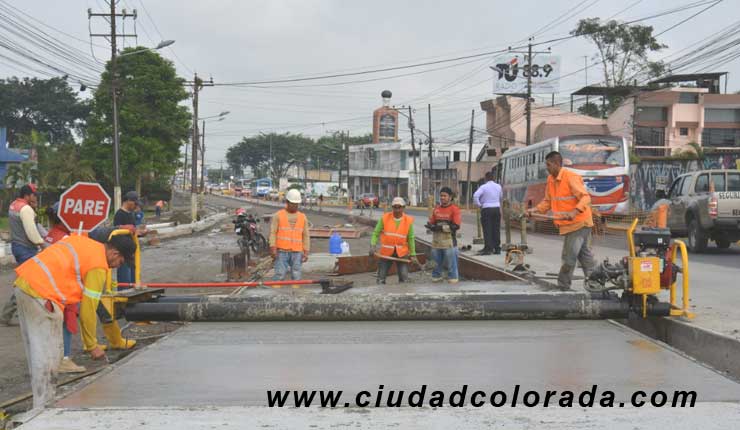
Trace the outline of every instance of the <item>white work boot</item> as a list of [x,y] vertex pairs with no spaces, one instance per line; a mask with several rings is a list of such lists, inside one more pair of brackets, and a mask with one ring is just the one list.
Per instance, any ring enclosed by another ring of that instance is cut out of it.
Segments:
[[86,372],[86,367],[78,365],[72,361],[69,357],[64,357],[61,362],[57,370],[58,373],[77,373]]

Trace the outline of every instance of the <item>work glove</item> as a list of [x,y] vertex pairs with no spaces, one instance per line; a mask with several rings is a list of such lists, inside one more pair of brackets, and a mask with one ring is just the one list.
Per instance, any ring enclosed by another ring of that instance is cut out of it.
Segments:
[[421,267],[420,263],[417,257],[417,256],[414,255],[410,257],[411,262],[416,265],[416,266]]
[[442,232],[449,233],[451,230],[449,225],[447,224],[441,226]]

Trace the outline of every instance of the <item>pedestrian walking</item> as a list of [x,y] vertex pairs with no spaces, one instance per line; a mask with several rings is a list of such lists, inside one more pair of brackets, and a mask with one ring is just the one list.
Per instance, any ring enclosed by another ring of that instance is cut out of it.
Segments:
[[415,247],[415,239],[413,226],[414,218],[404,213],[406,203],[402,197],[396,197],[391,201],[392,212],[385,213],[378,221],[371,238],[371,251],[374,255],[379,256],[377,280],[377,284],[385,284],[388,271],[395,261],[399,283],[408,282],[409,266],[407,262],[391,259],[407,259],[418,265]]
[[285,208],[280,210],[273,215],[271,222],[269,242],[271,256],[274,260],[274,280],[284,280],[289,271],[293,280],[301,280],[302,263],[307,262],[310,249],[310,240],[308,220],[302,212],[298,211],[298,207],[302,200],[301,193],[295,189],[290,189],[285,196]]
[[564,236],[561,267],[558,276],[558,286],[564,290],[570,289],[572,282],[572,277],[577,261],[581,264],[586,280],[593,270],[595,262],[591,247],[591,232],[593,225],[590,196],[585,187],[581,176],[562,167],[562,155],[555,150],[546,155],[546,167],[549,174],[547,181],[544,199],[535,207],[527,211],[528,217],[537,212],[541,214],[551,211],[555,218],[554,223],[558,227],[560,235]]
[[118,235],[109,237],[105,244],[81,235],[72,235],[52,245],[16,268],[15,291],[17,295],[19,318],[25,351],[29,367],[34,409],[41,409],[54,400],[55,388],[52,382],[62,358],[63,349],[62,332],[63,311],[64,305],[81,303],[81,331],[85,348],[94,360],[105,357],[105,353],[96,341],[96,308],[106,282],[108,270],[133,259],[136,247],[131,235]]
[[[35,209],[37,205],[36,188],[34,184],[28,184],[21,187],[18,197],[12,202],[9,208],[9,225],[11,236],[11,250],[16,262],[20,265],[37,254],[44,241],[37,228]],[[0,323],[10,325],[17,314],[17,304],[15,294],[11,293],[9,300],[4,306],[0,315]]]
[[502,187],[493,180],[493,174],[487,171],[484,178],[485,183],[477,189],[473,196],[475,205],[481,208],[481,222],[484,238],[484,248],[477,255],[501,254],[500,233]]
[[427,223],[427,228],[433,232],[432,247],[431,255],[435,262],[435,267],[432,273],[432,282],[439,282],[443,280],[442,275],[442,269],[447,268],[447,279],[449,283],[457,283],[459,279],[458,266],[457,232],[461,226],[462,220],[461,212],[458,206],[453,203],[453,193],[450,187],[442,187],[440,190],[440,204],[435,207]]
[[164,208],[165,204],[166,203],[162,200],[158,200],[155,205],[155,216],[158,218],[162,217],[161,216],[162,209]]

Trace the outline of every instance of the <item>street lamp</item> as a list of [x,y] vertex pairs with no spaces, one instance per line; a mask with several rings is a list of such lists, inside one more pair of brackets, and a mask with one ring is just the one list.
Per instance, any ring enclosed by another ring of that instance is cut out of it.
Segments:
[[113,116],[113,142],[114,152],[113,156],[114,160],[114,208],[116,212],[121,206],[120,166],[120,155],[119,146],[120,146],[118,105],[117,100],[118,95],[117,80],[117,57],[122,57],[148,51],[160,49],[173,44],[175,40],[166,40],[161,42],[154,48],[144,49],[125,53],[117,56],[114,49],[111,60],[111,84],[112,94]]
[[205,193],[205,184],[204,180],[205,166],[205,125],[207,119],[215,119],[209,122],[218,122],[223,121],[228,114],[230,114],[230,111],[223,111],[217,115],[199,118],[198,119],[202,121],[201,144],[201,166],[200,189],[201,193]]

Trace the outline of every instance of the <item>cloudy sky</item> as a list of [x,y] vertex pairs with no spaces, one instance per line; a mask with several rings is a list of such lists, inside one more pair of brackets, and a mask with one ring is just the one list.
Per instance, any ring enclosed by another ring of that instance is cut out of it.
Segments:
[[[467,137],[471,109],[475,109],[477,127],[485,128],[479,102],[491,96],[493,75],[489,67],[500,54],[491,54],[462,60],[393,71],[328,79],[247,86],[221,85],[364,71],[484,53],[522,45],[533,33],[535,43],[566,36],[580,18],[597,17],[629,21],[662,14],[685,5],[696,4],[693,8],[640,22],[654,27],[656,34],[668,30],[658,39],[670,47],[652,56],[657,59],[680,55],[697,43],[739,20],[740,1],[726,0],[693,17],[714,2],[686,0],[671,4],[661,0],[628,0],[621,2],[598,0],[506,1],[446,1],[266,0],[262,1],[244,0],[118,0],[118,9],[137,10],[138,20],[126,19],[125,31],[138,33],[138,45],[153,46],[163,39],[175,39],[176,43],[160,53],[174,62],[180,75],[192,79],[194,71],[218,84],[201,91],[201,117],[231,111],[226,120],[206,125],[206,163],[215,165],[224,158],[225,150],[242,136],[271,131],[302,133],[315,138],[341,129],[360,135],[371,131],[371,113],[380,103],[380,91],[391,89],[394,105],[411,105],[416,109],[417,127],[427,130],[427,104],[431,104],[434,138],[455,139]],[[60,42],[84,52],[85,61],[106,60],[111,55],[104,39],[90,41],[89,34],[109,32],[108,25],[101,17],[88,22],[87,9],[99,12],[110,9],[106,0],[0,0],[0,4],[9,5],[27,14]],[[562,58],[560,90],[555,99],[567,109],[569,93],[587,83],[597,84],[603,79],[599,66],[589,66],[587,78],[584,63],[592,64],[596,49],[585,40],[576,38],[540,45]],[[702,64],[703,71],[730,71],[728,91],[740,90],[740,63],[736,60],[718,66]],[[44,75],[21,65],[0,61],[0,75]],[[681,72],[693,72],[701,69],[688,67]],[[135,42],[127,39],[125,47]]]

